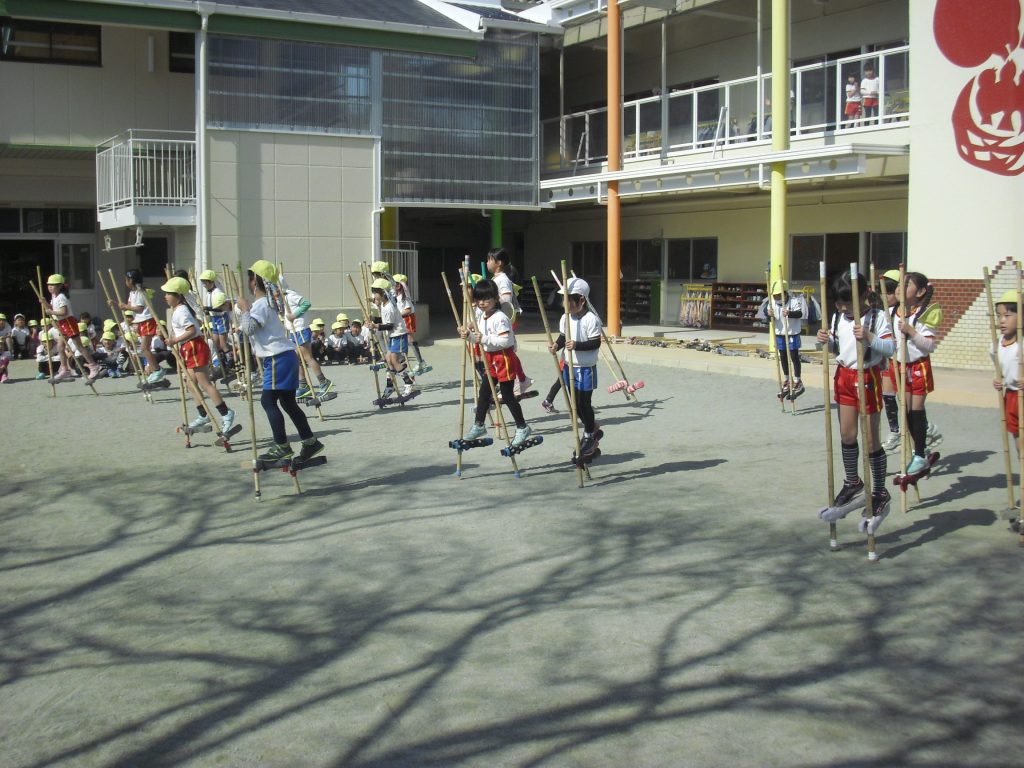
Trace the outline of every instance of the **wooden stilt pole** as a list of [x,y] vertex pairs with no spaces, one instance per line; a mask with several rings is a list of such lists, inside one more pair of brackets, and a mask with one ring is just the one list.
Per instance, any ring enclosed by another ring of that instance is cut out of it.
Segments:
[[[857,360],[857,385],[860,440],[862,444],[862,466],[865,497],[865,519],[870,520],[873,515],[872,500],[872,479],[869,454],[870,446],[869,419],[866,410],[866,399],[867,395],[864,379],[864,345],[862,339],[856,342]],[[858,268],[856,263],[850,263],[850,273],[852,292],[852,306],[855,323],[862,325]],[[878,559],[874,534],[868,531],[867,536],[868,560],[875,563]]]
[[[251,344],[246,340],[239,338],[243,357],[244,390],[248,404],[251,440],[251,456],[255,498],[257,502],[261,501],[260,469],[258,457],[256,427],[255,425],[253,385],[251,374],[252,370],[252,363],[250,353]],[[232,304],[232,315],[236,314],[234,297],[241,296],[247,285],[240,264],[237,277],[238,284],[228,289],[233,293]],[[228,271],[225,264],[224,276],[229,285],[234,281],[234,274]]]
[[[777,335],[775,327],[774,312],[774,301],[772,291],[770,272],[766,270],[765,273],[768,308],[768,318],[770,333],[770,340],[776,363],[777,385],[779,393],[781,412],[785,413],[785,397],[783,397],[783,384],[782,377],[781,356],[778,350]],[[830,498],[829,503],[833,501]]]
[[[582,468],[584,464],[581,449],[578,422],[574,364],[575,356],[570,350],[566,350],[565,358],[566,376],[569,382],[570,398],[570,409],[572,428],[576,450],[576,470],[578,487],[583,487],[583,477]],[[567,266],[566,261],[562,259],[561,263],[562,283],[562,291],[564,311],[566,344],[571,340],[570,328],[571,316],[569,307]]]
[[[822,348],[822,363],[824,403],[825,438],[826,444],[827,490],[826,508],[834,503],[835,495],[835,484],[833,459],[832,414],[831,383],[830,378],[829,345],[826,341]],[[821,299],[820,330],[828,331],[827,293],[826,284],[826,263],[821,260],[819,270],[819,287]],[[841,549],[838,538],[836,521],[829,521],[830,551],[837,551]]]
[[54,379],[54,373],[52,369],[52,355],[50,351],[50,345],[51,341],[48,328],[46,328],[46,322],[52,323],[52,319],[50,316],[50,308],[43,299],[41,291],[43,287],[41,269],[37,264],[37,278],[40,290],[35,291],[40,299],[40,307],[42,315],[41,320],[41,330],[45,330],[43,344],[47,359],[48,367],[50,375],[51,397],[56,398],[56,389]]

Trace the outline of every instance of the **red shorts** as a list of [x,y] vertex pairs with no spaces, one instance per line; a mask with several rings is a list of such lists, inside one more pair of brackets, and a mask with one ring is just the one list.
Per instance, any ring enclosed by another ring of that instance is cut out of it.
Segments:
[[[834,381],[834,401],[842,405],[858,407],[857,369],[839,366],[836,370]],[[880,413],[882,408],[881,372],[879,366],[875,366],[864,371],[865,409],[867,414]]]
[[845,115],[849,117],[855,117],[861,114],[861,102],[847,102],[845,106]]
[[910,363],[907,370],[907,383],[908,393],[912,395],[925,395],[934,391],[934,380],[929,356],[915,362]]
[[1015,390],[1004,390],[1004,409],[1007,432],[1016,436],[1019,429],[1018,392]]
[[208,366],[211,361],[211,355],[209,347],[203,338],[194,338],[180,345],[180,352],[186,367],[192,369]]
[[896,367],[897,363],[893,360],[891,360],[885,370],[883,371],[882,376],[887,379],[892,386],[894,392],[898,391],[898,385],[896,377]]
[[503,351],[493,352],[485,351],[484,354],[488,373],[499,382],[512,381],[516,378],[519,362],[517,355],[512,349],[502,350]]
[[404,316],[405,325],[409,333],[416,333],[416,316],[414,312],[412,314]]
[[158,335],[158,328],[156,320],[152,318],[150,318],[135,324],[135,331],[139,337],[150,337]]
[[80,333],[77,320],[74,316],[67,316],[57,321],[57,326],[61,334],[65,338],[75,338],[79,337]]
[[878,98],[872,97],[863,97],[863,107],[877,107],[879,103]]

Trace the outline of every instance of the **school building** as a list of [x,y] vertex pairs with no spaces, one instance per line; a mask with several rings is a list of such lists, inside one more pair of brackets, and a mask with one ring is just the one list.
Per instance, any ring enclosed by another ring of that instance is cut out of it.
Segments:
[[[749,316],[771,267],[796,287],[817,287],[821,260],[831,275],[853,263],[885,270],[901,262],[933,280],[944,314],[937,364],[987,369],[988,328],[981,270],[993,270],[998,293],[1015,283],[1011,262],[1022,256],[1024,193],[1024,57],[1021,0],[1006,0],[980,15],[970,4],[915,0],[404,0],[199,0],[0,0],[0,310],[32,308],[24,286],[37,267],[70,275],[76,309],[103,310],[94,272],[141,266],[155,286],[166,263],[197,269],[269,259],[284,265],[289,281],[323,312],[359,310],[347,278],[380,256],[411,276],[415,295],[448,324],[441,271],[451,275],[467,252],[478,262],[491,244],[505,244],[524,277],[535,273],[550,290],[549,269],[563,259],[594,286],[595,303],[608,320],[737,329],[756,328]],[[852,77],[860,94],[877,87],[877,101],[850,113],[846,87]],[[609,134],[618,139],[609,162]]]

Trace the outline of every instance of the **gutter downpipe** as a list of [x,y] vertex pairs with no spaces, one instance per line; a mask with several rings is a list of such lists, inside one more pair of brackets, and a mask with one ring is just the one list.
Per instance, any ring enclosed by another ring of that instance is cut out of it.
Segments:
[[[789,25],[788,0],[772,0],[772,152],[784,152],[790,149],[790,128],[789,67],[788,57],[789,41]],[[789,278],[786,270],[787,240],[787,188],[785,174],[786,162],[780,161],[771,163],[770,214],[771,225],[770,238],[770,268],[772,280]]]
[[[622,41],[620,13],[617,0],[608,0],[607,11],[607,29],[608,49],[606,62],[607,76],[607,163],[608,171],[613,173],[621,170],[622,133],[622,114],[621,71],[622,62],[621,45]],[[621,205],[618,193],[619,181],[610,181],[607,186],[607,296],[606,319],[608,336],[621,336],[620,300],[621,294]]]
[[198,85],[196,95],[196,144],[197,152],[196,163],[198,208],[197,213],[195,265],[194,270],[196,275],[209,268],[209,247],[208,243],[209,201],[207,158],[207,142],[208,46],[207,33],[210,12],[200,5],[198,11],[201,17],[201,28],[197,35],[197,47]]

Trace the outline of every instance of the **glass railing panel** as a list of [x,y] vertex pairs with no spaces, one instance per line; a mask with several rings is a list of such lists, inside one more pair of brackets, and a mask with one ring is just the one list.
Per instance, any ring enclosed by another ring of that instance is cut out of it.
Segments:
[[671,95],[669,99],[669,150],[694,150],[694,94],[690,92]]
[[661,119],[662,107],[660,99],[646,100],[638,104],[639,115],[638,154],[645,155],[660,153],[662,145],[662,123]]

